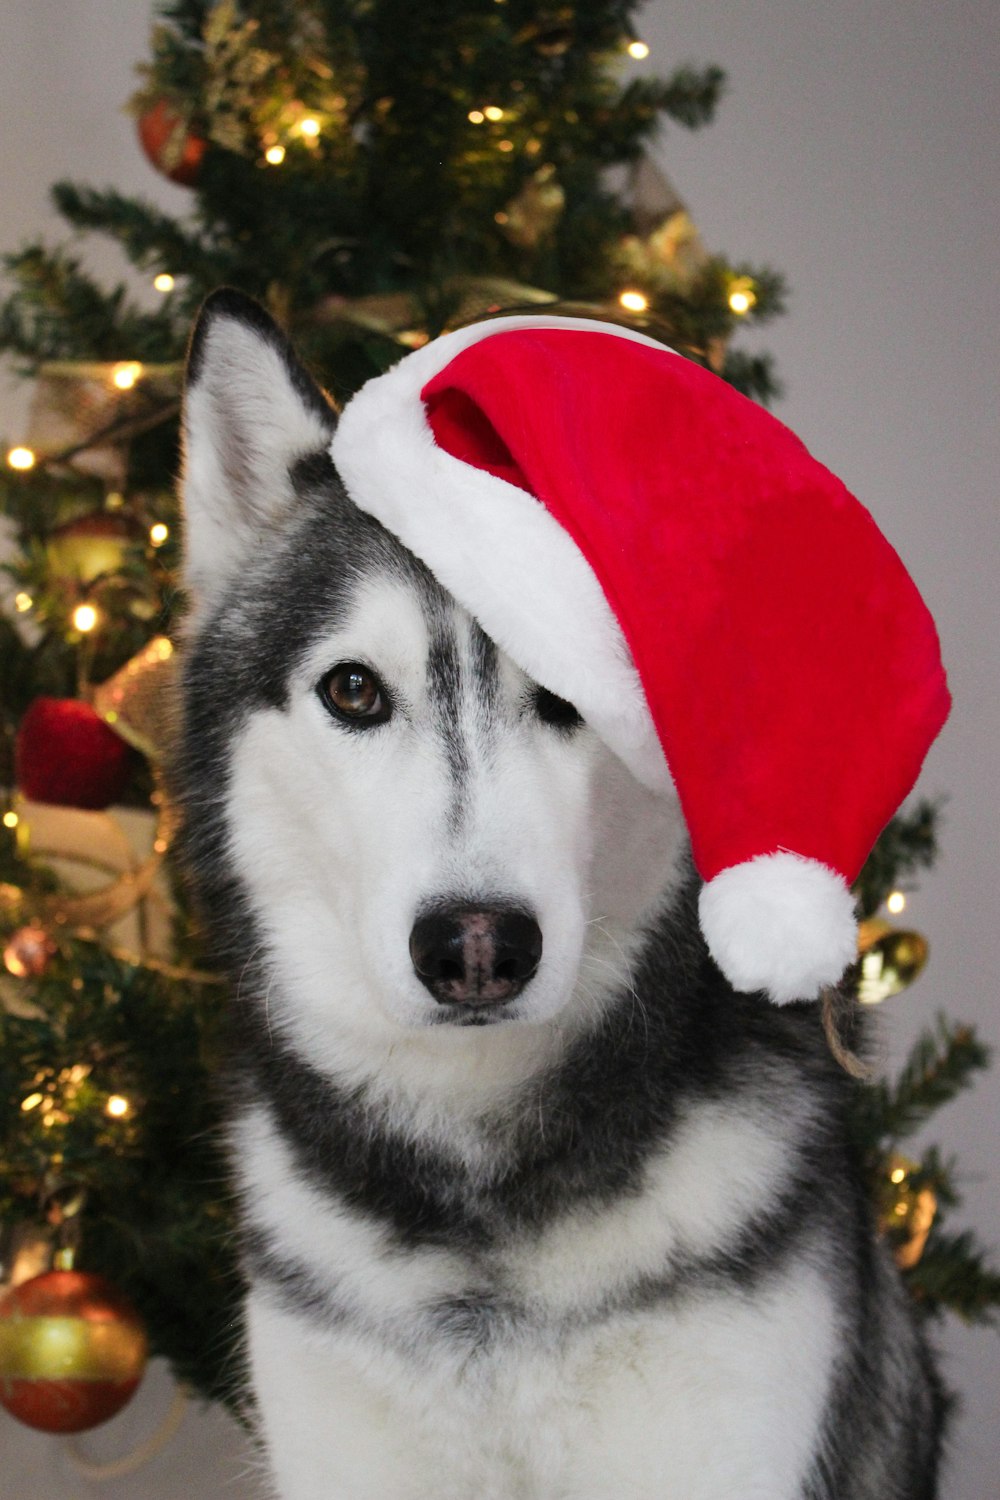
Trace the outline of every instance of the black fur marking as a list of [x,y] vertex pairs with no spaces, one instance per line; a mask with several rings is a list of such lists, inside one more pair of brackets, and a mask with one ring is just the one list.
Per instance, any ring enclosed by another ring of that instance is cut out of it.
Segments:
[[425,609],[430,637],[427,662],[427,677],[430,701],[434,712],[437,731],[445,750],[453,789],[449,818],[452,828],[459,828],[463,819],[470,769],[469,753],[464,729],[462,711],[463,687],[459,648],[452,611],[435,600],[425,600]]

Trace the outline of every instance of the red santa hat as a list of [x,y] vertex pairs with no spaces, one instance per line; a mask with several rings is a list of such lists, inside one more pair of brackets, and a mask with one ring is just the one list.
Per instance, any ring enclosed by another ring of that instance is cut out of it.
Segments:
[[679,796],[701,877],[700,921],[711,953],[736,989],[768,991],[776,1001],[812,996],[840,976],[857,951],[851,885],[878,834],[910,789],[950,706],[933,622],[910,577],[868,513],[779,421],[718,378],[640,334],[601,322],[540,316],[507,317],[445,334],[366,385],[345,407],[330,452],[351,496],[416,554],[518,664],[547,689],[568,700],[642,783]]

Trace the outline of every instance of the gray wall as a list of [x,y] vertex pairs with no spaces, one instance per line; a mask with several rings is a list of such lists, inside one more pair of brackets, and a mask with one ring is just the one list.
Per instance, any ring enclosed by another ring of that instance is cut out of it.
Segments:
[[[792,313],[760,339],[778,355],[788,394],[777,411],[870,508],[914,575],[938,619],[956,702],[952,719],[930,757],[920,786],[950,795],[941,864],[911,899],[908,918],[931,939],[932,964],[917,986],[885,1007],[886,1057],[894,1062],[939,1008],[974,1022],[996,1042],[1000,930],[994,885],[999,844],[994,748],[1000,736],[995,638],[1000,526],[995,477],[1000,471],[995,371],[1000,297],[996,268],[997,142],[1000,9],[988,0],[839,0],[823,6],[783,0],[653,0],[640,19],[653,52],[647,67],[670,68],[679,60],[717,61],[729,70],[733,86],[716,125],[698,136],[670,130],[661,156],[711,246],[784,268],[793,288]],[[148,169],[119,106],[132,88],[132,64],[146,54],[149,8],[122,0],[36,0],[7,7],[0,63],[0,248],[13,247],[38,230],[57,232],[45,199],[49,183],[64,175],[150,196],[179,213],[191,200]],[[171,1447],[134,1477],[103,1484],[82,1479],[59,1444],[21,1430],[0,1413],[0,1500],[106,1495],[113,1500],[201,1500],[234,1475],[230,1494],[248,1499],[257,1490],[242,1470],[239,1441],[221,1423],[192,1411]],[[983,1500],[998,1495],[1000,1337],[950,1324],[940,1334],[949,1380],[963,1395],[945,1500]],[[1000,1070],[940,1117],[930,1135],[961,1160],[968,1193],[963,1220],[1000,1248]],[[156,1381],[131,1412],[83,1442],[107,1458],[156,1425],[169,1398]],[[10,386],[0,408],[0,436],[16,439],[24,393]]]

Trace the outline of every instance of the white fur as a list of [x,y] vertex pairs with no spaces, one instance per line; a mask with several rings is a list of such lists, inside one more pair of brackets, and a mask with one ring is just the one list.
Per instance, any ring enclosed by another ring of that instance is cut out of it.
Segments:
[[419,395],[424,385],[463,349],[494,334],[523,327],[557,327],[571,337],[576,330],[620,337],[664,351],[658,342],[625,329],[612,332],[598,320],[509,317],[455,331],[409,355],[386,374],[370,382],[346,404],[331,444],[331,455],[353,499],[403,541],[498,642],[535,679],[571,702],[643,783],[661,792],[672,785],[638,674],[616,618],[590,566],[572,539],[535,497],[497,477],[454,458],[436,445]]
[[[711,1102],[692,1112],[671,1149],[651,1161],[638,1193],[609,1210],[577,1209],[514,1249],[493,1251],[490,1261],[436,1248],[402,1251],[381,1228],[306,1185],[262,1107],[243,1120],[235,1141],[253,1221],[275,1237],[293,1264],[308,1267],[353,1315],[349,1330],[280,1309],[265,1289],[252,1294],[249,1312],[250,1347],[269,1453],[281,1495],[296,1500],[466,1500],[473,1495],[491,1500],[660,1500],[673,1494],[688,1500],[791,1500],[799,1495],[832,1366],[837,1333],[828,1285],[818,1271],[826,1247],[810,1246],[770,1292],[691,1293],[656,1313],[595,1314],[608,1299],[648,1274],[664,1273],[674,1255],[723,1247],[756,1205],[785,1187],[788,1168],[781,1135],[800,1124],[777,1097],[772,1111],[757,1117]],[[439,1338],[427,1314],[438,1299],[473,1294],[483,1275],[499,1268],[512,1293],[530,1308],[533,1332],[490,1353],[476,1354]]]
[[699,903],[700,924],[712,955],[736,989],[751,992],[764,989],[776,1003],[815,998],[823,987],[837,982],[857,953],[857,931],[853,897],[843,877],[818,861],[785,851],[759,857],[723,871],[703,887]]
[[460,1375],[426,1349],[419,1363],[356,1332],[327,1332],[254,1293],[249,1306],[249,1337],[268,1446],[280,1495],[305,1500],[559,1500],[799,1500],[836,1347],[836,1323],[824,1278],[804,1260],[777,1287],[746,1300],[715,1293],[696,1294],[668,1317],[625,1313],[567,1330],[560,1340],[536,1340],[467,1362]]

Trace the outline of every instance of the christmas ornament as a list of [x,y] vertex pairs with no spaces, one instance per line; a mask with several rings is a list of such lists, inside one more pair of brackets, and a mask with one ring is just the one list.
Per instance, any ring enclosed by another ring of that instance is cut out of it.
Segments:
[[172,699],[176,673],[173,646],[168,638],[158,635],[112,676],[94,690],[92,697],[94,709],[116,734],[155,762],[163,758],[172,721]]
[[555,165],[546,164],[539,168],[497,217],[497,223],[505,237],[519,247],[533,249],[554,230],[565,208],[565,192],[557,180]]
[[15,749],[16,778],[23,795],[37,801],[88,809],[103,809],[122,795],[130,779],[133,752],[128,744],[110,729],[93,707],[81,700],[41,697],[34,700],[23,717],[18,730]]
[[167,99],[159,98],[138,115],[137,126],[140,142],[147,158],[155,168],[170,180],[180,185],[192,187],[197,183],[208,142],[192,129],[189,121]]
[[16,1418],[30,1427],[53,1433],[78,1433],[110,1419],[130,1400],[141,1380],[147,1357],[147,1341],[143,1326],[131,1304],[105,1279],[95,1274],[55,1269],[8,1289],[0,1300],[0,1403]]
[[[876,837],[912,785],[950,704],[933,623],[916,587],[866,511],[780,422],[720,379],[639,333],[588,320],[555,320],[542,315],[505,318],[457,330],[412,353],[353,397],[339,419],[330,454],[353,500],[399,536],[529,675],[570,703],[647,787],[679,796],[704,886],[700,901],[701,926],[713,957],[738,990],[767,990],[776,1002],[811,997],[838,979],[856,954],[854,904],[849,888]],[[208,310],[223,316],[230,294],[220,294]]]
[[4,965],[9,973],[17,978],[39,978],[45,973],[56,950],[56,946],[49,934],[38,923],[31,923],[16,930],[6,941],[3,952]]
[[858,999],[864,1004],[876,1004],[900,992],[914,982],[926,965],[929,949],[927,941],[919,932],[894,928],[884,921],[872,919],[860,924],[858,942],[860,954],[856,990]]
[[129,517],[120,512],[97,511],[76,518],[52,530],[45,544],[50,571],[56,579],[89,584],[101,575],[119,572],[124,564],[127,549],[143,540],[143,529]]
[[61,888],[50,893],[0,882],[0,912],[10,925],[31,920],[38,926],[59,932],[108,930],[106,940],[114,943],[120,956],[134,963],[157,963],[173,950],[174,907],[169,886],[162,878],[162,861],[174,833],[175,813],[160,791],[153,792],[155,811],[117,807],[114,812],[90,811],[21,800],[18,830],[22,853],[44,861],[57,875]]
[[909,1269],[918,1264],[928,1240],[937,1212],[937,1196],[929,1185],[920,1181],[920,1164],[894,1153],[888,1160],[879,1195],[878,1221],[880,1229],[887,1235],[892,1245],[894,1258],[900,1269]]

